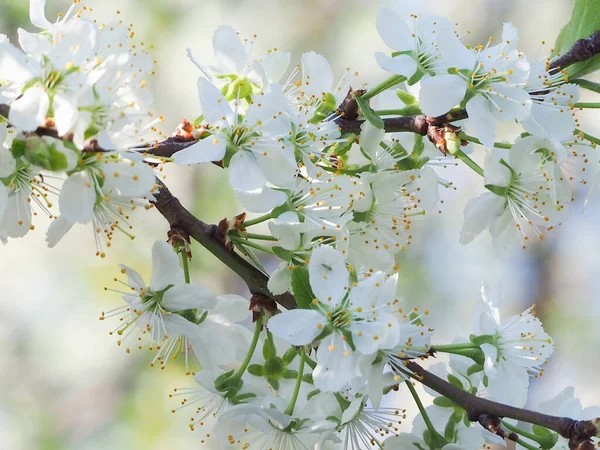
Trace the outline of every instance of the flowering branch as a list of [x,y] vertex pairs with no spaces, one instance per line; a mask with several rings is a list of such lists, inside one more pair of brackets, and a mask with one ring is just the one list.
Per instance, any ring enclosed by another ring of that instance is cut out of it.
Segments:
[[172,229],[179,229],[183,230],[208,250],[244,280],[252,294],[261,294],[274,300],[287,309],[297,308],[294,297],[290,294],[275,295],[271,294],[267,287],[267,276],[249,263],[240,256],[227,248],[221,241],[217,233],[218,229],[217,225],[206,224],[190,213],[162,182],[159,182],[159,191],[155,195],[153,202],[156,207],[169,223]]
[[553,430],[570,441],[570,448],[587,448],[584,444],[597,435],[598,431],[597,420],[576,420],[565,417],[557,417],[521,408],[514,407],[475,396],[455,386],[431,373],[412,361],[406,361],[405,366],[413,372],[418,381],[453,401],[467,412],[468,420],[480,422],[485,428],[490,429],[490,417],[503,418],[510,418],[537,425]]

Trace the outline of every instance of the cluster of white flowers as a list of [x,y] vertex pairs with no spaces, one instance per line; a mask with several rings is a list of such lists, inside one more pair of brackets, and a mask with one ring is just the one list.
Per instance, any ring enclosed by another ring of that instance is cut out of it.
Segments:
[[[145,79],[151,74],[153,63],[148,53],[128,43],[134,32],[119,23],[101,25],[83,18],[84,9],[77,10],[78,2],[74,3],[65,16],[53,24],[44,17],[45,0],[31,1],[31,23],[41,29],[37,34],[18,29],[20,49],[11,44],[3,34],[0,40],[0,101],[9,107],[7,122],[0,119],[0,240],[22,237],[34,228],[32,217],[40,212],[53,220],[47,232],[47,242],[52,248],[77,223],[93,223],[98,255],[104,255],[104,247],[109,246],[114,230],[120,230],[130,236],[128,214],[138,206],[149,206],[148,200],[155,187],[154,172],[136,152],[126,150],[147,141],[148,137],[156,131],[154,125],[157,121],[147,109],[152,101]],[[59,214],[52,211],[53,197],[58,197]]]
[[[199,68],[198,93],[203,115],[188,125],[187,145],[163,161],[187,165],[214,162],[227,169],[231,185],[246,211],[263,215],[232,225],[225,239],[264,271],[257,250],[279,261],[266,286],[273,296],[293,293],[298,308],[280,312],[257,294],[250,303],[236,295],[216,296],[203,286],[191,283],[185,246],[175,238],[154,244],[150,284],[131,268],[120,266],[128,281],[119,281],[125,305],[101,315],[100,320],[119,318],[114,333],[125,350],[147,347],[156,352],[151,364],[165,368],[169,359],[183,355],[188,373],[199,362],[195,387],[174,390],[182,408],[192,407],[190,429],[203,428],[203,441],[216,440],[221,448],[257,449],[478,449],[505,441],[472,420],[460,406],[430,389],[434,404],[424,409],[413,386],[415,379],[409,361],[443,353],[450,354],[449,362],[432,365],[430,371],[467,393],[520,408],[526,404],[530,376],[539,376],[553,351],[553,343],[532,308],[504,320],[484,289],[475,309],[472,334],[446,345],[433,345],[429,311],[405,305],[398,281],[398,255],[412,244],[423,216],[438,209],[440,189],[454,184],[440,177],[439,168],[461,160],[480,175],[486,192],[467,203],[460,240],[464,245],[488,228],[498,249],[524,246],[531,237],[541,238],[564,219],[574,196],[570,182],[589,183],[587,165],[595,149],[574,126],[578,87],[568,83],[567,71],[552,69],[551,59],[535,63],[519,52],[517,30],[505,23],[500,44],[466,46],[448,19],[420,14],[418,2],[397,2],[378,11],[377,30],[393,53],[374,55],[380,67],[394,75],[373,89],[351,89],[358,74],[348,69],[338,81],[325,57],[313,52],[302,54],[300,66],[290,69],[291,55],[274,48],[261,58],[253,54],[254,41],[242,40],[230,26],[219,27],[213,36],[214,64],[200,62],[188,48],[188,58]],[[154,64],[142,47],[129,44],[134,32],[120,23],[101,25],[85,19],[77,1],[56,24],[44,17],[45,0],[31,0],[31,22],[42,30],[36,34],[19,30],[20,50],[0,35],[0,102],[8,113],[0,117],[0,241],[23,236],[33,228],[32,217],[40,211],[53,219],[47,234],[48,245],[54,246],[76,223],[92,223],[99,255],[103,256],[116,229],[130,236],[129,213],[138,206],[146,206],[160,187],[142,149],[150,150],[147,132],[156,133],[146,81]],[[436,122],[446,125],[435,133],[386,133],[382,117],[416,115],[433,130]],[[389,407],[393,392],[407,386],[420,408],[411,433],[399,433],[399,423],[407,418],[406,410]],[[497,121],[518,123],[525,132],[511,144],[495,142]],[[469,141],[487,147],[483,170],[460,148]],[[475,137],[447,124],[458,116]],[[248,232],[250,226],[267,222],[269,235]],[[533,430],[549,440],[557,437],[548,430]],[[598,176],[592,181],[588,200],[600,184]],[[52,212],[52,197],[58,197],[59,214]],[[397,108],[374,110],[375,102]],[[342,124],[352,122],[354,132],[346,132]],[[404,82],[407,90],[394,90]]]

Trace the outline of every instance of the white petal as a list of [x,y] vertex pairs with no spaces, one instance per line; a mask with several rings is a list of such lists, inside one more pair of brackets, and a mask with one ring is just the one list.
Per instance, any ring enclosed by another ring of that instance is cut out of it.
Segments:
[[313,292],[320,302],[334,306],[340,303],[347,291],[349,282],[349,275],[344,258],[342,253],[328,246],[323,246],[315,249],[312,253],[308,268],[309,272],[310,284]]
[[247,211],[257,213],[265,213],[270,211],[275,207],[284,204],[288,197],[284,192],[269,188],[270,187],[264,187],[263,189],[257,192],[246,192],[236,191],[236,196]]
[[146,285],[143,279],[138,272],[131,268],[125,265],[119,265],[122,271],[124,270],[128,278],[128,285],[136,290],[140,290],[145,289]]
[[279,295],[284,293],[290,290],[291,286],[292,276],[292,272],[289,267],[289,263],[285,262],[280,263],[279,265],[271,275],[268,281],[268,287],[271,293],[275,295]]
[[225,140],[214,138],[210,136],[174,154],[174,159],[177,164],[196,164],[222,160],[225,155],[226,149],[226,144]]
[[266,74],[267,79],[270,84],[279,82],[285,73],[290,63],[291,58],[291,54],[287,52],[273,51],[267,55],[261,62]]
[[333,392],[342,390],[354,378],[360,374],[357,354],[353,351],[340,333],[333,333],[325,338],[321,343],[317,352],[317,366],[313,372],[314,384],[316,388],[326,392]]
[[69,221],[62,215],[57,218],[58,219],[53,220],[48,228],[46,235],[46,241],[49,248],[52,248],[57,245],[64,236],[69,232],[73,225],[73,223]]
[[40,66],[21,51],[11,44],[5,42],[0,48],[0,72],[5,80],[12,82],[18,85],[22,85],[33,78],[40,74],[41,70]]
[[454,75],[449,74],[421,79],[420,86],[421,84],[419,102],[422,112],[427,115],[435,117],[440,116],[446,113],[455,106],[461,103],[465,95],[466,89],[466,82],[461,77]]
[[167,311],[180,311],[188,309],[208,309],[214,307],[216,301],[215,297],[210,290],[200,285],[194,284],[180,284],[182,285],[173,286],[165,292],[163,299],[162,304]]
[[45,8],[46,0],[30,0],[30,8],[29,10],[31,23],[37,27],[43,29],[50,29],[53,25],[45,18]]
[[106,192],[110,192],[116,188],[121,196],[136,197],[142,197],[148,194],[156,184],[154,170],[148,165],[140,161],[133,161],[121,160],[117,162],[109,162],[102,167],[103,172],[105,176],[105,183],[102,189]]
[[77,121],[79,113],[75,99],[68,98],[60,94],[55,94],[53,102],[54,116],[57,130],[60,136],[63,136],[71,130]]
[[356,350],[364,355],[369,355],[375,353],[380,348],[379,341],[384,339],[386,335],[386,330],[387,324],[376,322],[356,322],[351,325],[351,329]]
[[179,258],[171,246],[167,243],[163,241],[158,241],[154,243],[152,250],[152,274],[150,286],[155,291],[159,291],[165,288],[169,285],[174,285],[183,284],[184,280],[183,271],[179,264]]
[[377,16],[376,23],[377,31],[382,39],[388,47],[396,51],[410,51],[415,50],[415,45],[416,39],[402,18],[392,9],[384,6],[380,8]]
[[96,193],[94,187],[87,174],[80,172],[76,172],[67,178],[62,187],[59,199],[59,208],[62,215],[69,221],[73,223],[87,223],[93,220],[94,214],[94,208],[96,200]]
[[44,89],[40,87],[32,87],[25,92],[21,97],[12,103],[9,113],[9,121],[18,128],[24,131],[35,131],[39,126],[44,124],[50,104],[48,96]]
[[510,169],[503,164],[493,158],[492,156],[488,154],[485,159],[484,169],[484,185],[490,185],[504,187],[509,186],[512,175]]
[[417,63],[410,55],[400,55],[393,57],[381,52],[376,52],[375,55],[378,65],[384,70],[400,75],[402,75],[409,79],[414,75],[417,70]]
[[489,227],[497,215],[502,212],[505,203],[505,199],[490,192],[486,192],[478,197],[469,201],[464,210],[464,220],[460,238],[460,243],[465,244],[469,243],[485,229]]
[[249,303],[247,299],[241,296],[233,294],[227,294],[216,297],[216,305],[211,309],[211,314],[217,314],[232,322],[239,323],[251,318],[251,313],[249,309]]
[[477,95],[468,101],[466,107],[469,117],[469,125],[473,128],[475,136],[477,136],[486,147],[493,148],[496,131],[496,120],[491,111],[491,104],[481,95]]
[[39,60],[42,55],[49,53],[52,47],[52,44],[48,37],[42,34],[30,33],[20,27],[18,30],[18,37],[21,48],[27,53],[34,56]]
[[198,83],[198,92],[203,114],[207,122],[212,125],[222,122],[224,118],[233,122],[234,116],[232,109],[224,98],[219,89],[207,80],[203,78],[199,78]]
[[247,192],[258,192],[265,187],[266,179],[263,171],[252,153],[245,151],[238,151],[231,159],[229,167],[229,177],[231,185],[236,191]]
[[295,310],[286,311],[270,318],[267,324],[267,328],[276,336],[284,340],[292,345],[305,345],[309,344],[323,331],[326,321],[323,315],[316,311],[303,309],[297,309]]
[[229,26],[220,26],[215,32],[213,36],[213,43],[214,53],[219,62],[231,73],[237,73],[241,72],[248,59],[248,55],[241,42],[240,38],[234,29]]
[[0,142],[0,178],[5,178],[13,174],[16,168],[16,161],[12,155],[11,151],[7,148],[5,148]]
[[30,227],[32,223],[32,211],[31,204],[28,200],[31,193],[30,189],[22,189],[15,194],[9,195],[8,199],[6,203],[6,207],[3,219],[0,225],[0,229],[4,228],[9,237],[18,238],[25,236],[30,231]]
[[309,97],[313,95],[320,98],[324,93],[331,93],[333,86],[333,74],[330,66],[327,60],[322,56],[314,52],[310,52],[302,54],[302,89]]
[[534,102],[532,105],[531,116],[521,122],[526,131],[537,136],[550,138],[560,142],[565,141],[572,137],[575,127],[575,123],[569,107],[561,108],[554,107],[553,105],[544,103],[540,104]]

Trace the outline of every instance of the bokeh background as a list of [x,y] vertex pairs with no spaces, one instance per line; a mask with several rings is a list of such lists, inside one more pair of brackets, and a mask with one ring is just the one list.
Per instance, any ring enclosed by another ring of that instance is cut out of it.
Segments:
[[[0,448],[11,450],[174,449],[211,448],[199,443],[203,436],[187,429],[187,413],[170,414],[174,402],[167,397],[172,388],[193,385],[193,378],[184,375],[183,365],[172,364],[165,370],[147,367],[153,356],[146,352],[125,353],[108,334],[112,324],[98,321],[99,313],[121,304],[118,296],[102,290],[118,273],[117,263],[131,265],[148,278],[150,274],[150,247],[154,240],[166,238],[167,224],[156,211],[142,212],[134,218],[136,238],[133,242],[120,235],[104,260],[97,258],[90,229],[83,227],[73,232],[53,251],[45,248],[43,217],[27,239],[11,241],[0,249]],[[464,204],[483,188],[468,170],[461,167],[445,171],[444,177],[454,181],[456,189],[445,191],[442,213],[427,216],[414,248],[403,254],[400,276],[407,303],[432,309],[437,342],[447,342],[454,334],[467,335],[471,325],[471,314],[482,280],[501,286],[505,294],[500,310],[506,316],[522,311],[534,302],[547,330],[556,339],[556,351],[543,377],[532,381],[531,406],[573,384],[585,407],[600,404],[599,368],[600,270],[600,198],[581,215],[583,192],[577,191],[571,219],[541,243],[503,260],[494,254],[489,236],[483,235],[466,248],[457,243]],[[197,56],[212,59],[211,35],[218,25],[231,24],[246,38],[258,33],[257,55],[271,47],[291,51],[297,64],[303,51],[315,50],[326,56],[339,74],[348,66],[360,72],[359,81],[374,84],[386,76],[376,65],[372,52],[385,49],[374,28],[378,0],[92,0],[80,3],[93,10],[100,23],[114,21],[119,9],[122,20],[135,26],[136,38],[152,46],[158,65],[153,84],[156,112],[165,116],[164,131],[170,133],[182,118],[200,115],[196,91],[197,69],[186,60],[185,49],[191,46]],[[553,42],[562,25],[569,19],[572,0],[438,0],[432,2],[435,12],[458,22],[473,44],[501,34],[502,22],[512,21],[520,30],[520,50],[542,57],[541,40]],[[181,201],[207,223],[242,212],[221,169],[210,165],[192,168],[168,168],[166,182]],[[244,286],[218,260],[194,245],[193,278],[218,293],[245,292]],[[18,26],[34,31],[28,20],[28,0],[0,0],[0,30],[15,41]],[[588,112],[580,118],[585,129],[597,136],[600,131],[599,116]],[[48,0],[47,17],[52,18],[71,4],[65,0]],[[415,406],[401,393],[394,401],[414,414]]]

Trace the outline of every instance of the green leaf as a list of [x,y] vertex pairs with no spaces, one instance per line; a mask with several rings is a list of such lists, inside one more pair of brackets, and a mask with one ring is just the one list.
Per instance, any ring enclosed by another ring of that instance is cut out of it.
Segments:
[[12,156],[16,159],[18,159],[24,155],[26,149],[26,145],[25,142],[26,141],[14,139],[12,145],[11,150]]
[[286,379],[296,379],[298,376],[298,372],[294,370],[288,370],[290,369],[283,371],[282,377]]
[[56,144],[52,143],[48,143],[40,137],[35,136],[33,137],[27,137],[25,144],[26,148],[23,156],[30,163],[51,171],[62,171],[68,168],[68,164],[67,159],[63,152],[56,149]]
[[270,385],[275,391],[278,391],[280,387],[280,383],[279,383],[278,379],[274,378],[267,378],[267,381]]
[[598,93],[600,93],[600,83],[597,83],[582,79],[575,79],[571,80],[568,80],[572,83],[576,84],[585,89]]
[[433,401],[434,404],[438,406],[447,408],[452,407],[454,406],[453,402],[449,399],[445,397],[441,396],[440,397],[436,397]]
[[298,307],[304,309],[309,309],[312,302],[315,297],[310,285],[308,268],[305,266],[298,266],[292,272],[292,290],[297,302]]
[[478,336],[471,336],[470,341],[474,344],[478,346],[479,346],[483,344],[487,344],[496,345],[496,340],[495,336],[491,335],[482,335]]
[[455,376],[451,374],[448,374],[447,377],[449,382],[453,385],[461,389],[464,389],[462,382]]
[[264,371],[263,366],[257,364],[253,364],[248,366],[247,370],[250,374],[258,377],[262,377],[264,375]]
[[[565,54],[577,40],[588,37],[600,28],[600,8],[597,0],[575,0],[570,21],[566,24],[560,32],[555,43],[554,50],[554,54]],[[568,74],[572,77],[585,75],[600,69],[600,55],[597,55],[586,61],[572,65],[567,68]]]
[[484,369],[483,365],[478,364],[474,364],[468,368],[467,373],[468,376],[472,375],[472,374],[480,372],[484,370]]
[[296,348],[295,347],[291,347],[286,351],[282,357],[282,361],[283,361],[285,365],[287,365],[292,362],[295,357],[296,357],[298,353]]
[[244,393],[242,394],[237,395],[230,399],[231,403],[235,404],[239,404],[246,403],[246,401],[257,396],[253,393]]
[[318,395],[321,391],[318,389],[312,391],[307,394],[307,400],[309,400],[316,395]]
[[418,105],[418,100],[411,94],[401,89],[397,89],[396,92],[397,97],[406,105],[408,106],[413,105]]
[[266,338],[263,344],[263,356],[266,362],[267,361],[271,360],[277,357],[277,352],[272,335],[268,330],[267,333],[267,340]]
[[553,433],[552,432],[546,428],[543,427],[538,425],[532,424],[532,429],[533,433],[537,436],[544,437],[549,435]]
[[360,109],[366,120],[370,123],[375,127],[379,129],[384,129],[384,124],[383,119],[373,111],[373,109],[369,106],[368,101],[363,99],[357,95],[353,95]]

